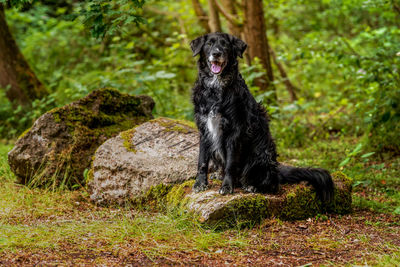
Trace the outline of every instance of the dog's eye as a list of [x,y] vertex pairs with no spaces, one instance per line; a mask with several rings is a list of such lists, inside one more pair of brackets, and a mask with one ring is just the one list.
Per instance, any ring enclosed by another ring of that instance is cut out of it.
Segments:
[[223,40],[221,40],[220,43],[222,46],[226,46],[228,44]]

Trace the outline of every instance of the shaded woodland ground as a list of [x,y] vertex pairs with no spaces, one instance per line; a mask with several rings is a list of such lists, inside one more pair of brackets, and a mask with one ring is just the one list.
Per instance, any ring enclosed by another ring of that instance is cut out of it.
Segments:
[[[373,186],[356,186],[353,203],[354,213],[346,215],[318,215],[313,218],[292,222],[282,221],[278,219],[269,219],[251,229],[242,229],[238,228],[224,231],[218,231],[201,226],[194,218],[189,215],[175,211],[171,212],[138,211],[129,207],[100,207],[90,203],[88,193],[83,189],[77,191],[28,188],[14,183],[14,177],[7,164],[5,154],[12,146],[2,144],[1,149],[1,161],[0,218],[1,226],[0,244],[1,264],[7,265],[62,264],[72,265],[81,264],[130,264],[137,266],[157,264],[166,265],[248,265],[255,266],[285,264],[293,265],[316,264],[332,265],[363,264],[386,266],[397,266],[400,261],[400,217],[390,213],[398,204],[395,198]],[[307,153],[294,150],[283,152],[289,162],[294,155],[300,156],[306,161],[318,162],[324,159],[307,158]],[[393,184],[389,187],[398,192],[398,185]],[[316,148],[323,149],[322,143]],[[379,169],[375,174],[383,173]],[[394,171],[391,175],[399,174]],[[390,162],[394,165],[399,162]]]
[[[375,0],[330,1],[232,1],[218,0],[166,1],[86,0],[40,1],[0,0],[0,265],[60,264],[65,265],[87,264],[178,265],[308,265],[356,265],[400,266],[400,41],[400,2]],[[241,72],[255,97],[264,104],[271,117],[271,129],[278,146],[280,161],[299,166],[318,166],[333,171],[340,170],[353,179],[353,213],[345,216],[321,214],[315,217],[293,222],[270,219],[252,228],[218,231],[201,226],[191,216],[177,212],[138,211],[129,207],[101,207],[91,204],[85,187],[70,190],[56,187],[36,188],[16,184],[6,158],[16,139],[44,112],[76,100],[99,88],[112,87],[125,93],[150,95],[156,102],[154,115],[193,120],[190,91],[196,75],[196,65],[189,48],[189,41],[204,33],[221,30],[239,36],[250,45],[241,64]]]

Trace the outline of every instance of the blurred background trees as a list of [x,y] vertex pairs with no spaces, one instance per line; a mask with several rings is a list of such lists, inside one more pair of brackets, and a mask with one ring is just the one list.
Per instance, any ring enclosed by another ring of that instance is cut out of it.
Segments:
[[[77,1],[73,0],[54,1],[0,0],[5,8],[5,25],[3,9],[0,9],[0,69],[18,57],[21,66],[14,65],[6,68],[17,70],[14,75],[0,71],[0,135],[4,138],[13,138],[29,127],[35,119],[48,109],[68,103],[99,87],[113,87],[132,94],[148,94],[156,100],[156,115],[192,119],[192,107],[190,101],[190,90],[196,76],[195,60],[191,56],[188,42],[198,36],[218,29],[240,37],[250,45],[241,64],[241,71],[257,100],[264,102],[272,117],[274,134],[279,144],[288,147],[305,146],[318,139],[339,140],[344,137],[354,138],[355,146],[361,145],[360,151],[400,153],[400,2],[396,0],[347,1],[337,0],[268,1],[264,0],[233,1],[223,0],[160,1],[118,0],[114,1],[98,0]],[[19,57],[18,48],[9,37],[3,37],[7,25],[22,53]],[[20,75],[25,83],[18,88],[10,79]]]
[[25,106],[30,105],[33,100],[42,98],[47,94],[46,90],[42,84],[37,78],[30,68],[24,57],[21,53],[8,27],[5,17],[4,8],[0,2],[0,87],[7,89],[5,93],[10,102],[14,102],[17,104]]

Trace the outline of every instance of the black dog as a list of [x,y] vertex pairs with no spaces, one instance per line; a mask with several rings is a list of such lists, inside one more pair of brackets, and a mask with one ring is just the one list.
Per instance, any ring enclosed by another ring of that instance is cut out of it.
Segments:
[[281,165],[277,161],[276,147],[269,129],[269,121],[265,110],[252,96],[239,72],[237,57],[241,57],[247,46],[243,41],[233,36],[223,33],[213,33],[199,37],[191,42],[192,56],[200,55],[198,62],[198,78],[193,89],[192,99],[194,104],[195,121],[200,132],[200,147],[197,178],[193,188],[195,192],[206,190],[208,183],[207,178],[210,160],[222,170],[223,180],[220,190],[220,194],[233,193],[234,187],[240,187],[249,192],[277,192],[280,183],[297,183],[301,181],[306,181],[313,185],[319,197],[325,201],[329,201],[333,195],[334,186],[329,172],[323,169],[311,168],[299,168]]

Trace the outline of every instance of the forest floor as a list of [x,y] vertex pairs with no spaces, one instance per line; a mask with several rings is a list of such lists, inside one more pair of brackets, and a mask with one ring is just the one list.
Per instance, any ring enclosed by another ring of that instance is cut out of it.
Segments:
[[[13,146],[0,143],[0,265],[121,265],[144,266],[152,265],[247,266],[286,265],[363,265],[400,266],[400,218],[398,214],[399,200],[399,158],[385,160],[384,166],[379,162],[363,162],[364,169],[356,161],[348,167],[347,174],[355,176],[362,169],[369,171],[354,180],[355,189],[353,203],[354,213],[346,215],[320,215],[304,220],[289,222],[276,219],[267,219],[261,224],[249,229],[238,228],[222,231],[203,227],[191,215],[177,212],[164,212],[137,211],[129,207],[99,207],[89,202],[88,194],[84,189],[75,191],[28,188],[14,183],[15,179],[8,167],[6,159],[7,151]],[[329,161],[336,157],[336,163],[344,152],[322,142],[312,149],[296,149],[284,151],[282,158],[286,161],[297,158],[305,159],[298,164],[320,164],[330,167]],[[326,147],[330,147],[330,157],[326,157]],[[310,156],[316,151],[320,153],[319,157]]]

